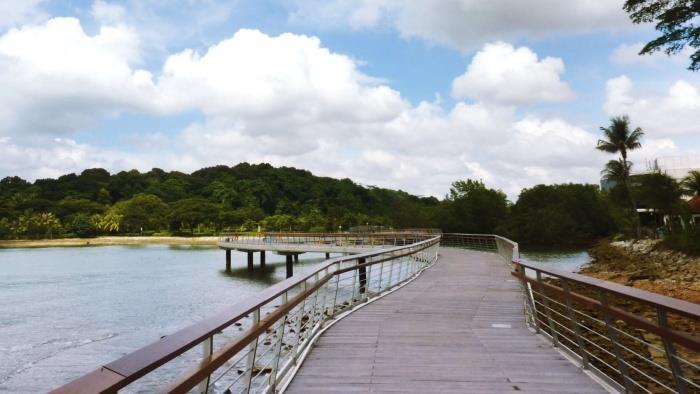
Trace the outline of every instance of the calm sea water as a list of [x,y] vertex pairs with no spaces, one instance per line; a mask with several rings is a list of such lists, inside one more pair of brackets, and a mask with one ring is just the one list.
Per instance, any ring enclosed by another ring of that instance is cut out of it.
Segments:
[[521,250],[521,259],[527,262],[537,263],[570,272],[575,272],[582,266],[590,262],[591,258],[585,249],[537,249],[527,250]]
[[[254,276],[245,270],[245,254],[233,252],[233,273],[226,273],[224,252],[216,248],[200,247],[138,246],[101,246],[97,247],[21,249],[0,249],[0,392],[42,392],[62,384],[101,365],[226,308],[232,304],[285,278],[284,257],[268,253],[266,270],[257,267]],[[307,270],[323,259],[322,254],[303,254],[294,271]]]
[[[0,390],[13,393],[42,392],[62,384],[93,369],[219,311],[285,278],[284,257],[268,253],[267,268],[261,271],[257,264],[255,274],[251,275],[245,270],[245,254],[234,252],[234,270],[230,274],[225,272],[224,252],[215,248],[202,247],[135,246],[102,246],[98,247],[20,249],[0,249]],[[552,265],[562,269],[572,270],[589,261],[585,251],[530,251],[521,253],[523,259]],[[294,272],[309,269],[322,260],[322,254],[303,254]]]

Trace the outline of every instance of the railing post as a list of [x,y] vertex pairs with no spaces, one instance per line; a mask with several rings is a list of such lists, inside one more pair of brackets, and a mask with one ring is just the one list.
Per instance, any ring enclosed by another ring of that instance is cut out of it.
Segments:
[[[318,312],[318,321],[322,322],[325,321],[326,299],[327,297],[329,281],[326,281],[322,288],[323,290],[323,296],[322,298],[320,312]],[[328,275],[328,266],[324,271],[324,280]],[[317,281],[318,279],[318,273],[317,275]],[[317,290],[321,292],[321,289]]]
[[366,262],[365,258],[361,258],[359,259],[358,260],[358,266],[359,286],[359,292],[362,296],[366,291],[367,277],[367,270],[365,266],[364,265]]
[[381,293],[382,291],[382,286],[383,272],[383,268],[384,262],[382,262],[378,265],[380,265],[379,279],[378,288],[378,293]]
[[388,288],[392,287],[393,279],[393,268],[396,260],[392,259],[390,264],[389,277],[389,284]]
[[[679,394],[686,394],[688,391],[687,387],[683,378],[683,372],[676,356],[675,348],[672,341],[671,341],[665,336],[661,337],[668,362]],[[668,321],[666,309],[661,306],[657,306],[657,317],[659,325],[664,329],[668,329]]]
[[[259,338],[257,338],[250,344],[246,364],[246,372],[247,374],[245,378],[245,392],[250,393],[251,386],[252,384],[253,370],[255,366],[256,355]],[[260,318],[260,310],[258,307],[253,313],[253,319],[252,326],[259,324]]]
[[[281,352],[286,323],[288,314],[286,314],[281,320],[280,324],[276,330],[277,340],[275,344],[274,357],[271,367],[272,369],[269,378],[268,383],[271,393],[275,391],[277,380],[277,375],[279,368],[279,364],[281,356]],[[281,299],[280,308],[284,306],[288,300],[288,295],[286,291],[281,295]]]
[[[339,283],[341,278],[341,274],[337,273],[333,274],[336,278],[336,286],[334,298],[333,303],[332,310],[329,316],[332,317],[335,315],[336,311],[337,300],[339,288]],[[340,263],[337,263],[337,267],[336,271],[340,270]]]
[[524,267],[520,265],[517,265],[516,268],[519,272],[521,276],[521,285],[523,289],[524,295],[526,299],[526,304],[529,308],[530,312],[530,317],[532,320],[534,327],[536,333],[540,333],[539,321],[537,317],[537,311],[536,306],[534,302],[534,296],[530,288],[529,283],[525,279],[526,272]]
[[588,369],[589,360],[588,359],[588,355],[585,349],[583,340],[582,338],[578,321],[573,310],[570,295],[570,287],[569,283],[565,279],[561,279],[562,287],[565,293],[565,298],[568,316],[573,328],[576,339],[577,344],[581,352],[582,361],[581,362],[581,367],[584,369]]
[[[202,341],[202,346],[203,358],[210,357],[213,351],[213,336],[211,336]],[[211,375],[209,375],[199,384],[198,391],[203,394],[207,394],[209,386]]]
[[[612,342],[613,350],[618,366],[619,372],[622,377],[624,387],[628,393],[634,393],[633,387],[629,380],[629,375],[627,366],[622,355],[622,350],[619,345],[618,342],[617,334],[614,329],[612,319],[608,313],[603,309],[602,311],[609,339]],[[609,306],[606,292],[602,288],[599,292],[599,299],[602,305],[605,309]]]
[[[300,307],[299,314],[295,324],[294,332],[297,337],[297,340],[293,348],[292,355],[295,364],[297,359],[298,354],[297,353],[299,345],[301,341],[301,334],[300,330],[301,328],[302,320],[305,310],[306,301],[309,297],[304,297]],[[301,292],[305,292],[307,288],[307,284],[306,279],[302,284]]]
[[[557,332],[554,325],[555,324],[553,320],[547,295],[544,290],[544,286],[540,286],[540,290],[542,293],[541,297],[543,301],[550,331],[552,338],[553,346],[558,348],[559,344]],[[537,274],[537,281],[542,284],[542,276],[540,271],[537,271],[536,276]]]

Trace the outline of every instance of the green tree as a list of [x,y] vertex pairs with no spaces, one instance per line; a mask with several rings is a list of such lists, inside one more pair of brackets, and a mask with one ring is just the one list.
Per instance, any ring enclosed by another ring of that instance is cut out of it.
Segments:
[[504,234],[524,244],[539,245],[576,245],[589,243],[610,233],[612,222],[605,204],[596,186],[592,185],[572,184],[561,184],[559,185],[539,185],[522,191],[517,201],[512,207],[508,219],[497,229],[497,233]]
[[20,234],[23,234],[30,238],[37,238],[39,239],[46,238],[50,239],[60,234],[61,230],[61,222],[55,217],[53,213],[46,212],[42,213],[36,213],[29,211],[27,211],[19,217],[18,221],[17,230]]
[[[608,153],[619,153],[621,157],[621,162],[619,168],[619,175],[623,175],[622,182],[626,191],[633,214],[636,215],[636,203],[632,194],[629,182],[629,170],[631,166],[627,159],[628,152],[641,147],[641,140],[644,134],[641,128],[638,127],[631,131],[629,116],[619,116],[611,118],[611,125],[607,127],[601,127],[600,130],[603,131],[605,138],[597,141],[597,149]],[[637,227],[637,237],[639,237],[641,232],[638,224]]]
[[175,230],[188,229],[192,232],[198,227],[202,226],[214,229],[218,229],[219,213],[219,206],[204,198],[199,197],[195,197],[178,201],[172,204],[169,217],[171,228]]
[[118,211],[118,207],[111,207],[107,212],[102,215],[97,215],[93,216],[93,220],[98,230],[107,233],[116,233],[120,231],[123,217]]
[[493,233],[499,223],[506,218],[508,211],[508,204],[506,195],[499,190],[489,189],[481,181],[468,180],[464,181],[457,181],[453,183],[444,205],[441,220],[441,226],[445,231],[454,232],[489,233]]
[[85,238],[94,237],[97,233],[97,226],[95,222],[95,218],[87,213],[77,213],[72,219],[68,227],[68,230],[73,233],[77,236],[81,238]]
[[640,50],[640,55],[650,54],[663,49],[667,55],[679,54],[687,45],[696,50],[690,57],[691,63],[688,69],[694,71],[700,70],[700,21],[700,2],[696,0],[626,0],[623,9],[630,14],[630,18],[635,24],[656,22],[656,30],[662,34],[648,43]]
[[7,218],[1,218],[0,221],[0,239],[10,239],[15,238],[16,234],[15,233],[15,229],[13,223]]
[[700,196],[700,170],[692,170],[683,178],[681,184],[684,189],[684,191],[687,195],[696,196]]
[[665,174],[658,172],[637,176],[637,180],[635,183],[634,191],[637,196],[638,201],[646,207],[656,210],[657,216],[657,224],[662,224],[661,219],[667,215],[676,215],[682,213],[683,204],[681,198],[683,194],[681,187],[675,179]]
[[122,229],[128,232],[140,232],[142,228],[145,231],[157,231],[165,228],[167,224],[167,216],[169,208],[160,198],[154,195],[139,193],[130,199],[117,203],[115,208],[122,217],[121,223]]

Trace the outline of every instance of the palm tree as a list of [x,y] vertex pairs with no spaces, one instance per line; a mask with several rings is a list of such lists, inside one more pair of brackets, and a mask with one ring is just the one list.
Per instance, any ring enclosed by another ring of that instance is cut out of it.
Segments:
[[616,160],[611,160],[606,164],[605,168],[600,172],[603,176],[603,180],[608,181],[613,181],[619,184],[623,184],[629,175],[633,163],[625,162],[621,159]]
[[626,116],[612,117],[610,127],[601,127],[600,130],[604,132],[606,139],[599,139],[597,145],[597,149],[610,153],[620,153],[624,165],[627,166],[627,152],[641,147],[641,139],[644,134],[641,128],[637,128],[630,132],[630,124],[629,117],[625,115]]
[[688,173],[688,175],[683,178],[681,183],[685,190],[687,194],[696,196],[700,196],[700,170],[693,170]]
[[[626,189],[630,202],[631,207],[636,216],[636,203],[632,195],[629,180],[629,170],[632,164],[627,161],[628,152],[641,147],[641,139],[644,133],[640,127],[631,131],[629,116],[624,116],[612,117],[610,127],[601,127],[600,130],[604,132],[605,139],[599,139],[597,143],[597,149],[609,153],[620,153],[621,157],[618,170],[624,170],[619,173],[622,177],[620,180]],[[637,223],[637,236],[639,237],[642,231]],[[609,161],[608,165],[612,164]]]

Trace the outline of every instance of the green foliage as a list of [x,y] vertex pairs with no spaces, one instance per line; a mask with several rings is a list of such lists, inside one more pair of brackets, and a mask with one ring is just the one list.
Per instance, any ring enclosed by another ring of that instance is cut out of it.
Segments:
[[467,180],[454,182],[448,196],[441,208],[440,226],[444,231],[451,232],[484,233],[493,233],[500,222],[505,219],[508,212],[507,199],[505,194],[499,190],[489,189],[480,181]]
[[116,211],[121,217],[120,229],[124,230],[131,233],[138,233],[142,231],[156,231],[164,228],[167,224],[168,206],[158,197],[154,195],[139,193],[130,199],[118,202],[115,206]]
[[633,193],[637,196],[636,198],[640,205],[645,207],[654,209],[658,212],[660,216],[669,215],[676,215],[681,213],[684,206],[685,205],[681,199],[683,193],[681,187],[675,179],[663,173],[655,172],[653,173],[636,176],[633,188]]
[[687,176],[683,178],[681,185],[683,187],[683,191],[686,195],[695,196],[700,196],[700,170],[691,170],[687,175]]
[[16,231],[20,234],[26,235],[28,238],[41,239],[50,239],[61,233],[61,223],[55,216],[53,213],[35,213],[28,211],[18,217],[16,228]]
[[97,226],[94,217],[86,213],[79,213],[74,215],[67,229],[72,233],[81,238],[85,238],[94,237],[97,233]]
[[570,184],[540,185],[522,191],[508,218],[496,231],[517,240],[523,244],[538,245],[574,245],[588,243],[598,238],[608,235],[611,231],[612,221],[605,204],[596,186],[592,185]]
[[219,229],[219,216],[220,210],[218,205],[202,197],[194,197],[177,201],[170,206],[170,215],[169,213],[170,228],[175,231],[187,229],[193,232],[197,228],[202,226]]
[[700,256],[700,226],[694,226],[682,231],[677,231],[673,232],[662,240],[660,246],[662,248],[669,249],[685,253],[686,254],[696,256]]
[[691,63],[688,69],[694,71],[700,70],[700,26],[698,22],[700,15],[700,6],[697,0],[678,0],[674,1],[662,0],[626,0],[623,9],[628,12],[632,21],[637,24],[656,22],[656,29],[662,35],[648,43],[642,48],[640,55],[653,53],[663,49],[666,54],[671,55],[680,53],[687,45],[697,50],[690,56]]

